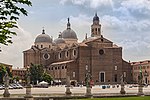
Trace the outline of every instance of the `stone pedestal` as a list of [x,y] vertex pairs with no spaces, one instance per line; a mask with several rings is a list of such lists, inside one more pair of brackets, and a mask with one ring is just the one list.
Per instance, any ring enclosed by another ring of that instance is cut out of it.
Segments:
[[126,92],[124,89],[124,84],[121,84],[121,88],[120,92],[121,94],[125,94]]
[[92,87],[88,87],[86,88],[86,92],[85,96],[90,97],[92,97],[91,88]]
[[136,95],[142,96],[140,95],[144,95],[143,90],[143,85],[139,85],[138,88],[138,94]]
[[10,97],[10,93],[9,93],[8,89],[5,89],[3,95],[5,97]]
[[28,98],[33,98],[33,97],[31,93],[31,85],[27,85],[29,86],[26,86],[26,95],[23,97]]
[[65,94],[67,95],[71,95],[73,93],[70,91],[70,87],[66,87],[66,91]]
[[72,93],[70,90],[70,76],[67,75],[66,80],[66,90],[65,94],[67,95],[71,95]]

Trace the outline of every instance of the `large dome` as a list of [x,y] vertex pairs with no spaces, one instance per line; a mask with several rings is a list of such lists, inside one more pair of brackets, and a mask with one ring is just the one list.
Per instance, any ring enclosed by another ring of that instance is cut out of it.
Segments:
[[67,29],[63,31],[62,34],[62,38],[67,39],[77,39],[77,36],[75,32],[71,29]]
[[52,43],[52,40],[49,35],[45,34],[44,29],[42,33],[43,34],[38,35],[35,40],[35,43],[45,42],[50,43]]
[[69,19],[68,17],[67,29],[63,31],[61,35],[62,35],[62,38],[67,39],[77,39],[77,37],[76,33],[72,30],[70,26],[71,26],[70,21],[69,23]]

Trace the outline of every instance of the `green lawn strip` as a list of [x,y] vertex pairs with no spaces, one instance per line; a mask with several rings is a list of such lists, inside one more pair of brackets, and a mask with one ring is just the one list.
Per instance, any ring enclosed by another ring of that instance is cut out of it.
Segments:
[[119,97],[115,98],[117,97],[113,98],[114,97],[110,98],[95,98],[89,99],[91,98],[87,99],[77,99],[80,100],[150,100],[150,96],[142,96],[140,97]]

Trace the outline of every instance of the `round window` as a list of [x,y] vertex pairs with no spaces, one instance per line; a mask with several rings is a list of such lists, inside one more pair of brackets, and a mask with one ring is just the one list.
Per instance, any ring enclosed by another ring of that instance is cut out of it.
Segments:
[[103,55],[104,54],[104,50],[102,49],[100,49],[99,52],[100,55]]
[[43,58],[46,60],[47,60],[51,57],[50,56],[48,53],[44,53],[46,54],[43,54]]

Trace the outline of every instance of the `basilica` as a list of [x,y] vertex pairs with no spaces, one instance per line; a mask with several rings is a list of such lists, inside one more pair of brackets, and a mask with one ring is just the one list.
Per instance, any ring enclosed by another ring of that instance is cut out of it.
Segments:
[[97,12],[93,18],[93,22],[91,26],[91,36],[89,37],[85,36],[85,38],[82,42],[78,42],[78,38],[77,35],[81,35],[75,32],[71,26],[69,18],[68,19],[67,26],[65,30],[61,33],[59,34],[58,38],[54,40],[47,34],[46,34],[44,29],[43,28],[42,33],[37,36],[35,40],[34,44],[30,49],[26,50],[23,52],[24,56],[24,67],[30,66],[31,63],[36,64],[42,64],[45,71],[52,76],[54,80],[59,80],[63,82],[66,80],[66,76],[70,76],[71,81],[79,82],[83,82],[85,81],[86,73],[90,73],[91,77],[91,79],[94,83],[95,84],[119,84],[120,82],[120,77],[123,75],[126,83],[130,83],[132,80],[131,64],[123,60],[122,55],[122,47],[120,47],[115,44],[111,41],[105,38],[101,33],[101,25]]

